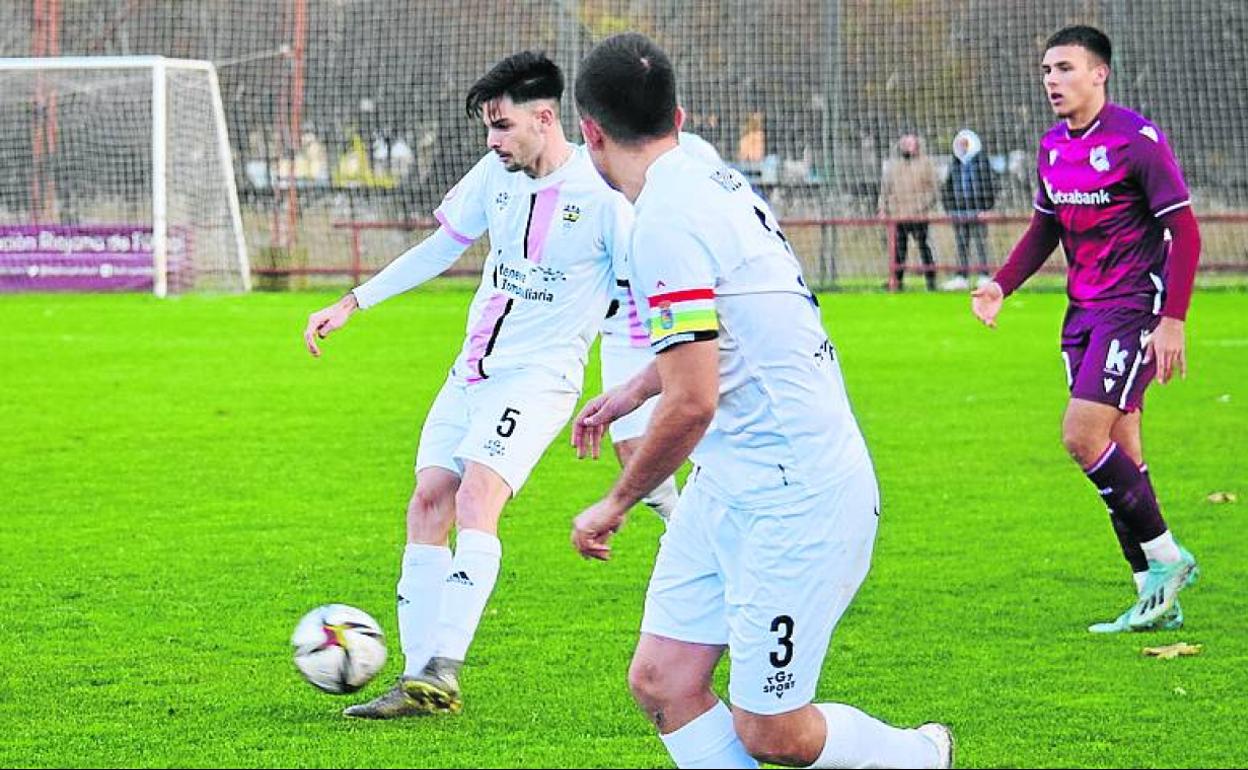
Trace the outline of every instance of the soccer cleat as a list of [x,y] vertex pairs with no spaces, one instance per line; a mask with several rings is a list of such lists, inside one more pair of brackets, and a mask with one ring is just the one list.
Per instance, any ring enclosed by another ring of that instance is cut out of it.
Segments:
[[1093,624],[1088,627],[1089,632],[1095,634],[1107,634],[1127,632],[1141,632],[1163,630],[1168,631],[1181,629],[1184,622],[1183,612],[1177,599],[1171,609],[1163,616],[1159,622],[1147,627],[1133,628],[1127,623],[1134,605],[1122,613],[1119,617],[1112,621]]
[[344,716],[367,719],[388,719],[430,715],[442,713],[458,714],[462,709],[462,699],[459,688],[457,673],[460,663],[443,658],[433,658],[418,677],[403,677],[389,690],[371,701],[349,707],[343,711]]
[[413,680],[401,677],[393,687],[373,700],[348,707],[342,712],[345,717],[368,719],[388,719],[417,716],[421,716],[427,713],[418,701],[408,694],[406,685]]
[[404,688],[407,695],[419,704],[424,714],[445,713],[456,714],[462,710],[463,704],[458,678],[458,671],[463,662],[440,657],[433,657],[418,677],[404,680]]
[[1140,599],[1130,611],[1127,621],[1132,630],[1148,628],[1153,625],[1174,606],[1179,591],[1196,581],[1199,571],[1196,561],[1191,553],[1180,546],[1180,560],[1172,563],[1163,563],[1150,560],[1148,577],[1140,594]]
[[916,730],[933,743],[937,751],[939,768],[953,768],[955,742],[952,730],[946,725],[934,722],[929,722],[919,726]]

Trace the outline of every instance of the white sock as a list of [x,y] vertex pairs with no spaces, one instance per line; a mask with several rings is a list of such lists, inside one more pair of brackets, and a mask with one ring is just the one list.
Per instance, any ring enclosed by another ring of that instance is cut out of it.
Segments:
[[1168,530],[1161,535],[1149,541],[1140,544],[1148,560],[1169,563],[1179,562],[1182,558],[1171,532]]
[[1142,593],[1145,584],[1149,573],[1145,571],[1133,573],[1133,578],[1138,594]]
[[501,560],[501,543],[496,536],[479,530],[463,529],[458,532],[455,554],[445,586],[437,636],[436,656],[463,662],[487,602],[496,582]]
[[723,702],[717,700],[716,705],[684,726],[668,734],[660,736],[677,768],[758,768],[758,763],[746,751],[735,731],[731,712]]
[[656,512],[665,523],[669,521],[671,516],[675,509],[679,494],[674,476],[670,476],[642,500],[646,505]]
[[936,768],[940,762],[939,750],[927,737],[913,729],[901,729],[890,726],[848,705],[830,703],[814,705],[824,716],[827,727],[827,735],[824,748],[811,768]]
[[404,676],[414,676],[420,673],[435,651],[436,639],[434,619],[440,615],[444,582],[451,563],[451,550],[445,546],[409,543],[404,550],[401,573],[397,588],[397,608],[400,643],[405,659]]

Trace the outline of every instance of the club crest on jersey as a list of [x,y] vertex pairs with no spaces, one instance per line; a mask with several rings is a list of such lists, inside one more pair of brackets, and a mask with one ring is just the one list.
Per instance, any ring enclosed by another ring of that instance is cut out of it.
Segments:
[[1050,149],[1048,158],[1050,166],[1054,165],[1059,155],[1059,151],[1056,149]]
[[494,201],[494,204],[498,211],[501,212],[506,209],[510,200],[510,193],[503,191],[497,194]]
[[1089,161],[1092,167],[1099,172],[1107,172],[1110,168],[1110,162],[1108,156],[1108,150],[1105,144],[1092,149],[1089,157]]
[[672,310],[670,302],[664,302],[659,305],[659,324],[662,329],[666,330],[670,330],[674,328],[674,314]]
[[574,204],[566,204],[563,209],[561,217],[564,229],[568,229],[580,219],[581,215],[581,209]]

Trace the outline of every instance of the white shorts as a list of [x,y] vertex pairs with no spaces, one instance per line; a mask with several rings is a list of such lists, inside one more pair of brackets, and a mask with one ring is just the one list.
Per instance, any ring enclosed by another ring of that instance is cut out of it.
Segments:
[[422,428],[415,467],[417,472],[427,467],[441,467],[463,476],[466,460],[486,465],[502,477],[515,496],[545,451],[571,417],[579,397],[579,389],[567,378],[540,369],[502,373],[470,385],[452,376],[448,378],[432,405]]
[[646,597],[641,632],[687,642],[728,646],[731,661],[729,689],[731,705],[765,716],[791,711],[812,701],[833,630],[868,572],[877,527],[879,496],[873,470],[869,463],[843,483],[797,504],[747,510],[733,508],[700,490],[695,475],[686,486],[662,540]]
[[[604,341],[600,348],[602,387],[604,392],[630,379],[653,361],[655,355],[647,348],[638,348],[627,345],[608,344]],[[658,401],[658,396],[649,399],[633,412],[612,423],[609,427],[609,433],[612,441],[617,443],[638,438],[644,434]]]

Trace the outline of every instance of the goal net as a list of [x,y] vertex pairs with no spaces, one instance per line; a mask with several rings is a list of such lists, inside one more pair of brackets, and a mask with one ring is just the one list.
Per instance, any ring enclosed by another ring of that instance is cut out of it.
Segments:
[[0,59],[0,241],[0,291],[149,290],[158,296],[191,290],[242,291],[249,289],[250,275],[223,107],[215,68],[210,62],[170,59],[157,56],[123,57],[102,56]]

